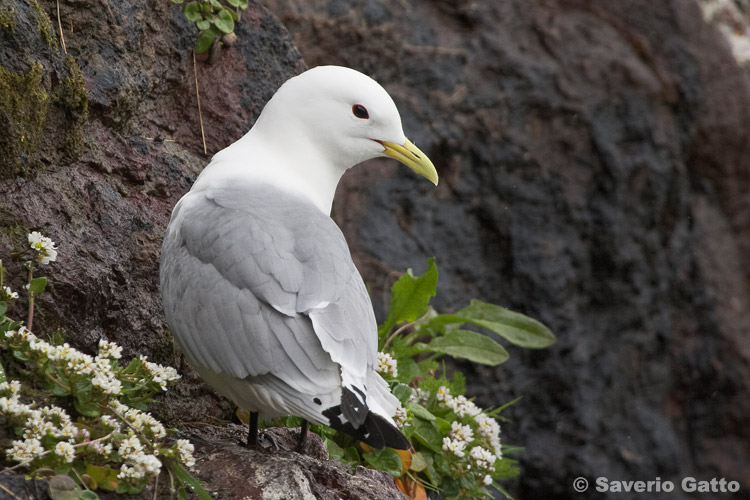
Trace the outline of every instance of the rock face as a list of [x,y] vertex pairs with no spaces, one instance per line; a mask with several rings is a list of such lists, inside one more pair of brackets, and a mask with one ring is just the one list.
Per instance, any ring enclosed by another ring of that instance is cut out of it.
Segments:
[[727,477],[750,489],[750,342],[750,260],[750,203],[749,82],[716,30],[705,24],[694,1],[615,1],[392,2],[383,0],[291,2],[270,0],[266,3],[289,28],[308,65],[348,64],[383,81],[402,111],[406,132],[434,160],[442,179],[436,191],[386,162],[373,162],[346,176],[335,205],[335,217],[344,227],[377,304],[382,308],[382,291],[393,281],[388,272],[423,266],[424,256],[436,256],[441,275],[436,303],[443,311],[461,307],[472,297],[498,303],[541,319],[558,334],[559,344],[543,352],[511,351],[511,362],[496,370],[460,365],[469,374],[470,390],[484,406],[524,397],[511,411],[514,422],[504,425],[504,440],[527,447],[521,456],[522,474],[513,491],[521,498],[570,498],[574,477],[629,480],[661,478],[678,482],[684,477]]
[[[461,365],[480,404],[489,407],[522,395],[502,433],[506,442],[523,446],[521,478],[510,488],[517,498],[571,498],[573,479],[668,480],[727,477],[750,489],[750,342],[750,248],[750,142],[750,82],[735,62],[720,33],[704,22],[694,1],[507,0],[502,2],[359,0],[265,1],[291,32],[265,9],[252,3],[238,29],[239,44],[223,52],[218,65],[197,64],[208,156],[203,154],[191,55],[194,30],[170,2],[59,2],[67,58],[59,36],[55,2],[6,0],[0,11],[0,255],[20,288],[19,262],[6,262],[10,251],[23,245],[26,230],[41,230],[60,244],[59,261],[47,271],[54,285],[38,306],[37,329],[61,328],[74,345],[92,351],[101,335],[124,346],[126,356],[141,354],[179,368],[185,378],[158,410],[174,424],[231,414],[231,407],[206,390],[174,351],[158,299],[158,251],[170,211],[210,156],[246,131],[278,84],[304,68],[298,47],[308,65],[343,64],[371,74],[388,89],[401,109],[406,133],[433,159],[442,177],[437,190],[389,160],[373,161],[344,176],[334,207],[380,313],[395,272],[423,267],[426,256],[436,256],[441,275],[436,306],[447,313],[478,297],[537,317],[558,333],[558,345],[539,353],[511,349],[511,362],[497,369]],[[209,473],[220,481],[221,468]]]

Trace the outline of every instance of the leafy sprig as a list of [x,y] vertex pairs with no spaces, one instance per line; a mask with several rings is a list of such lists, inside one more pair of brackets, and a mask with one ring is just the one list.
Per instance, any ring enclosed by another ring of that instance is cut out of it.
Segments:
[[202,53],[208,51],[219,40],[228,41],[233,36],[235,25],[241,14],[248,6],[248,0],[198,0],[185,3],[185,0],[172,0],[174,4],[184,5],[183,12],[186,18],[195,24],[199,31],[195,46],[195,53]]
[[[379,329],[379,350],[376,369],[389,383],[400,404],[394,419],[411,443],[414,453],[400,453],[391,449],[373,450],[325,426],[311,426],[321,436],[331,458],[347,463],[366,465],[390,473],[402,486],[411,481],[430,489],[439,490],[445,499],[468,499],[490,497],[489,486],[503,490],[499,482],[519,474],[514,460],[506,456],[521,449],[502,445],[500,439],[501,412],[519,399],[494,409],[482,409],[465,396],[465,378],[457,370],[449,380],[440,358],[446,356],[492,366],[504,363],[509,357],[507,350],[491,335],[496,335],[513,345],[524,348],[544,348],[556,342],[553,333],[540,322],[499,306],[475,300],[454,314],[440,314],[429,305],[436,292],[438,274],[434,259],[428,259],[426,272],[418,276],[410,269],[392,286],[387,317]],[[488,334],[466,329],[466,325],[485,330]],[[299,425],[298,419],[285,419],[288,425]]]

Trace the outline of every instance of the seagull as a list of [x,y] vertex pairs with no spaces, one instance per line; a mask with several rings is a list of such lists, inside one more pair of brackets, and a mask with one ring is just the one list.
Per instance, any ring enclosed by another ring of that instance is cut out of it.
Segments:
[[308,422],[326,425],[349,434],[373,448],[409,449],[409,443],[392,420],[399,403],[375,368],[377,355],[377,325],[367,289],[353,261],[343,233],[329,215],[338,181],[347,169],[373,157],[392,157],[437,185],[439,177],[430,159],[405,137],[397,108],[391,97],[375,80],[350,68],[321,65],[286,81],[268,102],[249,133],[215,155],[188,192],[174,207],[162,246],[160,268],[161,297],[167,322],[188,362],[209,385],[251,415],[247,446],[257,446],[258,417],[298,416],[303,419],[298,446],[304,446]]

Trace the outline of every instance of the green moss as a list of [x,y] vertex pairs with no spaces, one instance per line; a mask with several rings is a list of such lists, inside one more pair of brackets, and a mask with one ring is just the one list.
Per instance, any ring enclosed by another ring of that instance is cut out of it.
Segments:
[[34,15],[36,19],[38,31],[43,35],[48,45],[53,48],[59,49],[59,43],[55,33],[55,29],[47,13],[42,9],[37,0],[31,0],[30,4],[34,12]]
[[16,25],[16,21],[15,16],[13,9],[5,7],[7,8],[0,8],[0,29],[7,33],[13,33],[15,29]]
[[77,114],[85,114],[88,110],[88,101],[84,85],[85,81],[82,73],[74,58],[68,55],[65,61],[65,66],[71,76],[65,78],[57,96],[55,101],[59,102],[70,111]]
[[76,158],[83,152],[84,141],[83,126],[86,122],[88,117],[88,100],[84,85],[84,79],[80,69],[72,56],[67,56],[65,63],[69,76],[63,80],[62,84],[55,89],[55,102],[61,104],[65,112],[68,120],[72,122],[68,128],[65,139],[64,152],[67,157]]
[[35,143],[42,132],[47,115],[50,98],[43,85],[43,66],[38,62],[33,64],[30,70],[24,74],[17,74],[0,66],[0,127],[4,132],[0,137],[0,156],[6,158],[17,158],[23,153],[29,153],[34,150]]

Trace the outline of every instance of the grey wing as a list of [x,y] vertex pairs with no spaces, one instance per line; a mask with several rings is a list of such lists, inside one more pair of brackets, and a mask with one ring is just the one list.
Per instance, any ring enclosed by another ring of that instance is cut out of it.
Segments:
[[343,236],[333,221],[310,204],[267,189],[252,192],[228,190],[191,193],[182,200],[176,209],[163,247],[161,276],[163,300],[168,319],[180,342],[196,361],[218,373],[225,372],[239,378],[269,373],[283,373],[285,379],[314,385],[322,369],[330,369],[330,359],[341,365],[343,382],[363,380],[375,359],[376,343],[376,326],[369,299],[359,274],[354,266]]

